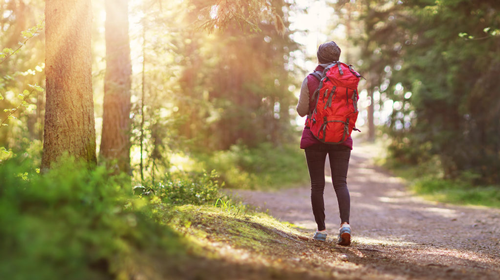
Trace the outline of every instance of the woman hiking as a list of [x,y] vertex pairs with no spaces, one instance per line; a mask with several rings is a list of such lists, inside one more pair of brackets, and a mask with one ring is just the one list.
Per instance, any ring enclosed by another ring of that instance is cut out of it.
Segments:
[[[345,246],[349,246],[351,242],[351,229],[349,224],[350,206],[350,197],[347,185],[347,175],[350,156],[353,145],[353,141],[350,135],[342,139],[340,143],[336,145],[324,143],[316,138],[311,131],[310,127],[307,124],[303,131],[300,146],[305,152],[311,183],[311,200],[313,213],[317,224],[317,230],[314,235],[314,240],[326,241],[327,234],[325,224],[324,190],[325,186],[325,176],[324,172],[326,156],[328,155],[330,164],[332,180],[338,203],[340,215],[340,226],[337,244]],[[316,68],[314,73],[309,74],[304,80],[302,84],[297,109],[298,114],[302,117],[312,113],[315,108],[318,96],[315,100],[313,94],[323,82],[320,82],[324,69],[335,63],[341,73],[341,65],[338,61],[341,53],[341,50],[335,42],[331,41],[320,45],[317,52],[317,56],[319,64]],[[344,64],[353,73],[359,78],[358,73],[353,71],[352,68]],[[356,99],[355,103],[357,103],[357,94],[352,100]],[[334,96],[333,91],[330,95]]]

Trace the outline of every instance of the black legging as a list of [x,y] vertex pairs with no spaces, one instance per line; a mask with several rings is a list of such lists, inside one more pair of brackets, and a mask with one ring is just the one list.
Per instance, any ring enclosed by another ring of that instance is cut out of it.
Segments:
[[350,148],[343,145],[331,145],[322,143],[311,146],[305,149],[306,156],[311,182],[311,199],[313,212],[319,231],[326,229],[325,224],[324,190],[325,186],[325,172],[324,174],[326,156],[328,153],[331,169],[331,175],[338,202],[340,215],[341,223],[345,222],[349,223],[350,207],[350,197],[346,181],[350,156],[351,152]]

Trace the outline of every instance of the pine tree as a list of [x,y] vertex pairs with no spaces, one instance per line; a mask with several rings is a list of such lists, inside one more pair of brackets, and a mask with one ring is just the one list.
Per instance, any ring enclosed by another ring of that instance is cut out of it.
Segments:
[[130,139],[131,75],[132,71],[131,67],[128,13],[128,0],[106,0],[106,24],[105,28],[106,44],[106,68],[103,110],[103,118],[102,137],[100,149],[100,155],[107,161],[117,161],[116,168],[120,171],[128,173],[130,169]]
[[96,142],[93,99],[92,93],[91,52],[91,0],[68,1],[64,0],[47,0],[45,9],[46,27],[46,104],[42,169],[47,169],[65,153],[90,164],[96,164]]

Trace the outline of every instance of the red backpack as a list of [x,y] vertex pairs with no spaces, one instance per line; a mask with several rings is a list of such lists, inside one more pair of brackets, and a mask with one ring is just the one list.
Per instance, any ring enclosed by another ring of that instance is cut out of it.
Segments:
[[357,72],[353,70],[352,66],[339,62],[334,62],[325,68],[323,72],[317,71],[310,73],[320,81],[319,86],[313,94],[312,100],[316,103],[313,111],[309,113],[306,122],[306,126],[310,127],[311,132],[319,141],[329,144],[341,144],[350,136],[353,130],[359,131],[355,126],[358,114],[357,102],[359,98],[357,88],[361,75]]

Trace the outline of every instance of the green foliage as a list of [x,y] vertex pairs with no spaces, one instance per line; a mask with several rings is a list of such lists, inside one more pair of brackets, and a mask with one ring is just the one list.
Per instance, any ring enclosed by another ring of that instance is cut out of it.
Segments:
[[32,38],[39,35],[42,30],[43,30],[45,26],[45,22],[43,21],[32,27],[27,30],[21,32],[22,37],[24,38],[24,42],[19,42],[17,49],[5,48],[0,53],[0,64],[4,62],[6,60],[11,56],[15,54]]
[[214,169],[211,173],[202,172],[198,173],[166,174],[164,178],[157,182],[150,181],[144,184],[144,186],[140,185],[134,187],[134,193],[142,195],[152,195],[158,197],[165,203],[173,205],[179,205],[190,204],[195,205],[212,204],[221,198],[219,191],[223,185],[218,182],[219,177]]
[[451,203],[455,204],[484,206],[500,208],[500,194],[498,186],[477,186],[475,183],[481,175],[470,171],[463,172],[459,178],[455,179],[443,179],[442,167],[438,156],[434,156],[427,161],[417,165],[403,164],[398,160],[393,158],[388,158],[382,165],[395,173],[396,175],[405,179],[409,182],[410,189],[417,194],[423,196],[428,199],[445,203]]
[[[272,4],[273,1],[261,0],[245,1],[247,0],[217,1],[207,1],[205,0],[200,3],[204,4],[200,10],[200,18],[202,22],[200,27],[209,31],[212,32],[218,29],[224,30],[231,27],[236,26],[245,31],[256,32],[262,32],[258,25],[263,21],[273,22],[277,31],[283,34],[285,30],[285,26],[282,19],[276,9]],[[196,3],[201,1],[192,1]]]
[[296,186],[297,184],[306,183],[309,179],[303,152],[294,145],[275,147],[269,143],[263,143],[256,148],[250,149],[241,145],[233,145],[229,151],[218,151],[208,155],[199,155],[198,157],[205,169],[215,169],[221,174],[221,178],[226,184],[227,188],[248,189],[259,189],[283,187]]
[[244,215],[250,210],[248,206],[249,205],[244,204],[240,201],[241,202],[237,202],[232,199],[227,197],[217,199],[214,205],[216,207],[227,213],[234,214],[234,216]]
[[4,147],[0,147],[0,163],[5,160],[9,158],[13,155],[12,151],[8,150]]
[[[290,60],[290,53],[298,49],[298,44],[288,36],[281,36],[270,22],[260,17],[254,20],[261,32],[253,34],[243,34],[239,28],[231,24],[224,27],[225,31],[209,35],[199,30],[181,34],[168,42],[175,45],[176,54],[182,65],[177,85],[179,90],[173,92],[175,106],[171,118],[182,121],[177,122],[175,128],[180,136],[187,138],[191,142],[188,148],[192,151],[202,152],[207,148],[211,150],[227,150],[233,145],[241,143],[249,147],[255,147],[262,142],[287,143],[291,132],[289,108],[297,102],[288,86],[296,83],[291,72],[286,67]],[[192,1],[193,5],[188,8],[182,24],[189,25],[197,21],[200,15],[199,10],[207,6],[206,1]],[[264,15],[268,9],[272,9],[283,18],[286,28],[289,23],[286,19],[290,5],[280,0],[264,4],[269,7],[262,11]],[[225,15],[226,6],[239,6],[245,1],[218,1],[220,12]],[[252,10],[266,2],[258,0],[242,5]]]
[[[33,89],[31,92],[27,90],[25,90],[17,95],[18,102],[18,106],[16,108],[6,109],[2,110],[7,113],[8,113],[6,117],[0,122],[2,126],[8,126],[7,121],[16,119],[17,118],[13,115],[22,108],[23,106],[25,110],[30,110],[30,104],[26,101],[24,100],[30,98],[31,96],[35,91],[42,92],[45,90],[39,86],[35,85],[28,85]],[[12,100],[11,103],[13,103]]]
[[124,277],[135,269],[134,260],[135,253],[160,249],[172,253],[183,252],[183,241],[168,227],[161,226],[150,219],[151,208],[146,200],[132,196],[129,185],[119,177],[110,178],[103,166],[91,171],[86,170],[83,165],[64,160],[46,174],[40,175],[28,167],[28,163],[15,158],[0,165],[0,257],[0,279],[104,279]]
[[363,55],[370,71],[375,73],[374,88],[393,102],[393,111],[387,124],[392,141],[390,149],[391,156],[406,164],[422,164],[435,156],[439,157],[441,171],[446,179],[458,179],[463,172],[471,171],[479,175],[474,182],[478,184],[491,185],[500,184],[500,137],[498,137],[500,112],[499,83],[500,67],[500,35],[497,31],[500,27],[500,6],[498,1],[470,1],[466,0],[436,1],[408,0],[395,5],[393,1],[365,1],[372,4],[371,10],[365,11],[366,35],[367,47]]
[[260,213],[252,210],[240,203],[236,203],[230,200],[230,207],[215,207],[210,205],[200,206],[185,205],[185,206],[176,207],[176,215],[172,220],[172,226],[183,232],[189,236],[196,237],[196,241],[201,243],[219,241],[226,243],[230,235],[229,241],[234,243],[236,248],[250,248],[260,251],[268,247],[269,240],[276,240],[277,236],[281,236],[290,234],[297,235],[301,234],[294,228],[292,224],[281,222],[265,213]]
[[430,199],[442,202],[469,205],[486,206],[491,207],[500,208],[500,193],[497,187],[493,186],[487,187],[475,187],[466,181],[456,180],[446,180],[434,178],[425,178],[415,182],[411,189],[417,193],[425,196]]
[[[16,25],[12,23],[5,24],[15,31],[9,36],[5,36],[7,32],[2,34],[2,39],[6,38],[6,41],[0,40],[0,44],[10,46],[3,49],[0,53],[0,71],[3,73],[0,78],[0,147],[15,151],[22,150],[24,145],[24,139],[28,139],[28,143],[42,139],[42,109],[43,97],[42,92],[45,90],[37,84],[42,84],[43,75],[36,75],[44,70],[43,55],[37,56],[39,48],[43,51],[43,47],[36,47],[41,41],[31,40],[42,32],[45,26],[43,20],[30,28],[23,31],[18,28],[11,28]],[[18,25],[25,26],[32,23],[25,22],[28,15],[16,13],[23,13],[22,9],[16,9],[14,4],[12,13]],[[23,47],[29,50],[28,54],[20,51]],[[11,46],[16,43],[16,47]]]

